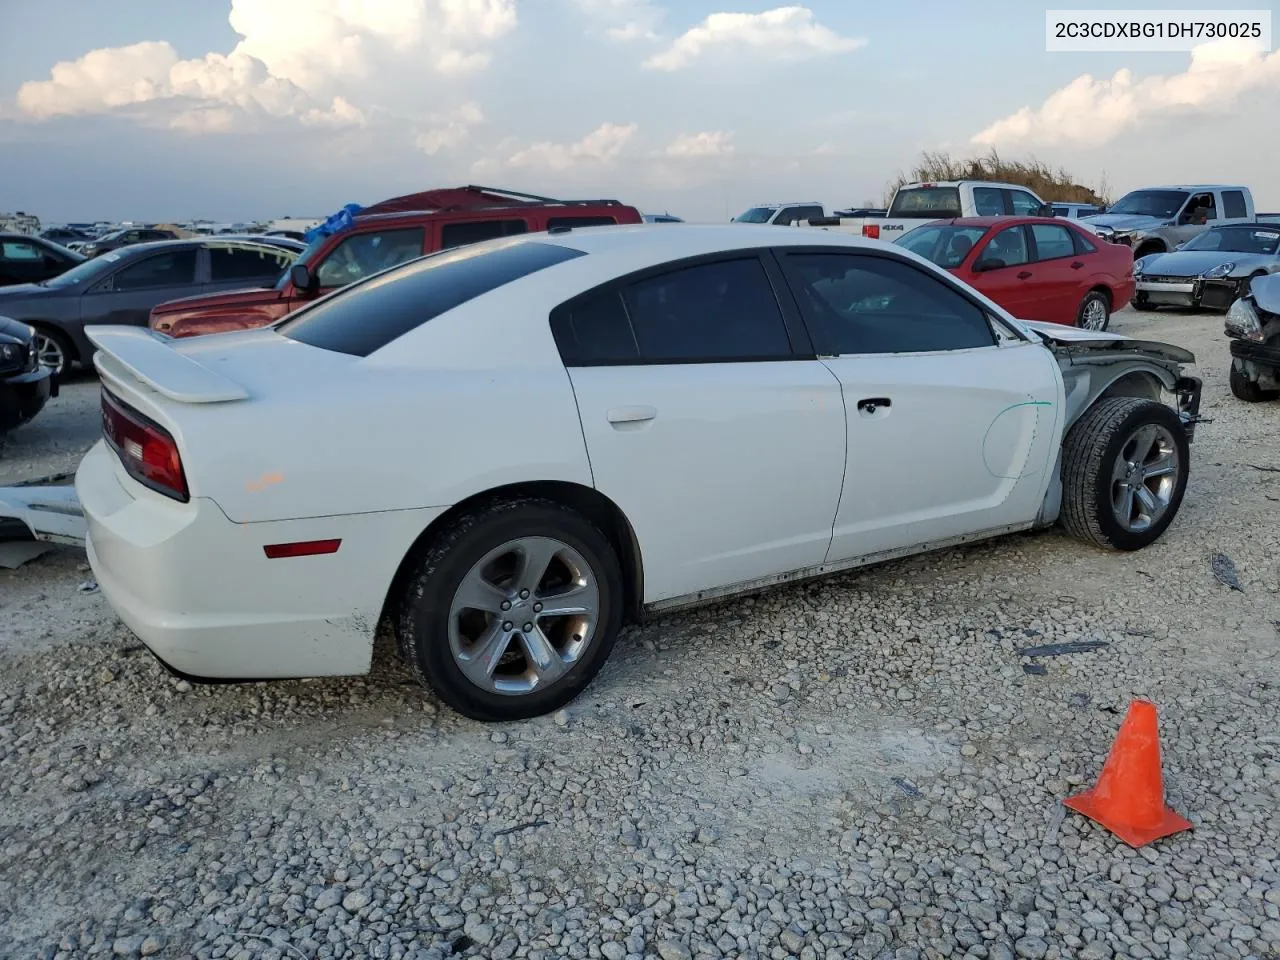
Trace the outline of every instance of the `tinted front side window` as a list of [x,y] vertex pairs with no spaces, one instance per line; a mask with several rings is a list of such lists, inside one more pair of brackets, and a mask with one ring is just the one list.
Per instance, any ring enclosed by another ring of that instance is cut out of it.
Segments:
[[123,269],[113,277],[112,288],[117,291],[193,284],[196,264],[196,248],[189,248],[152,255]]
[[652,362],[673,361],[754,359],[790,356],[791,348],[784,321],[764,267],[756,256],[681,268],[630,284],[624,296],[641,358]]
[[348,237],[332,250],[314,272],[320,287],[341,287],[422,255],[425,235],[423,227],[357,233]]
[[519,235],[527,232],[528,227],[524,219],[505,219],[501,220],[485,220],[467,221],[445,224],[441,231],[441,246],[445,249],[502,237]]
[[983,311],[944,283],[907,263],[859,254],[791,254],[784,258],[790,280],[813,331],[820,352],[833,355],[925,352],[992,346],[995,341]]
[[243,246],[211,246],[209,250],[211,282],[256,281],[274,280],[293,260],[293,255],[285,250],[270,248]]
[[1037,251],[1037,259],[1042,261],[1075,256],[1076,249],[1068,228],[1060,226],[1045,224],[1033,224],[1031,228]]
[[428,256],[350,287],[303,310],[276,328],[284,336],[319,348],[359,356],[368,355],[424,323],[468,301],[525,276],[567,260],[586,255],[581,251],[557,245],[533,242],[509,241]]

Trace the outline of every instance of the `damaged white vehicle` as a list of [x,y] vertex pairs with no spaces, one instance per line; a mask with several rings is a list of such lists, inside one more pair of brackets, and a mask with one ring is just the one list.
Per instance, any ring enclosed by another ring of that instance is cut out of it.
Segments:
[[1185,490],[1201,383],[1183,372],[1193,355],[1175,347],[1051,325],[1025,325],[933,264],[902,249],[832,232],[773,228],[627,226],[563,230],[486,242],[405,263],[325,297],[270,328],[175,341],[139,328],[94,327],[105,437],[83,460],[75,483],[88,526],[87,552],[102,591],[124,621],[169,668],[193,679],[258,679],[363,673],[369,669],[376,627],[387,619],[419,678],[458,711],[485,720],[524,718],[556,709],[578,695],[604,663],[623,623],[646,614],[968,541],[1059,523],[1088,543],[1131,551],[1155,541],[1175,517]]

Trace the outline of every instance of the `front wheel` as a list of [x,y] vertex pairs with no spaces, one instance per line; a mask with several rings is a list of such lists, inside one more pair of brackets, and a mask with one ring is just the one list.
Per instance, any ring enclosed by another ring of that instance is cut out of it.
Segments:
[[1077,326],[1084,329],[1096,332],[1106,331],[1109,325],[1110,309],[1110,298],[1105,292],[1098,290],[1091,290],[1083,299],[1078,311]]
[[1119,397],[1100,400],[1073,425],[1064,441],[1062,525],[1074,537],[1100,546],[1129,551],[1141,549],[1158,539],[1176,516],[1185,492],[1189,471],[1189,445],[1180,419],[1174,411],[1160,402],[1137,398]]
[[1280,394],[1275,391],[1262,388],[1257,382],[1251,379],[1233,362],[1230,368],[1229,377],[1230,390],[1235,397],[1245,402],[1256,403],[1268,401],[1276,399]]
[[403,593],[398,620],[399,641],[420,681],[458,712],[481,721],[521,720],[551,712],[573,700],[589,683],[607,659],[622,625],[623,591],[620,564],[610,541],[595,525],[568,508],[547,499],[519,498],[501,501],[460,518],[423,551]]
[[37,326],[35,340],[38,357],[41,364],[51,369],[56,376],[64,376],[70,369],[74,353],[69,339],[59,331],[47,327]]

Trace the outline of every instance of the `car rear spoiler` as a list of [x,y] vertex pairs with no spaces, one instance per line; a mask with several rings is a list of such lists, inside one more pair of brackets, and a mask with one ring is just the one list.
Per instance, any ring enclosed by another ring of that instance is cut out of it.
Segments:
[[246,399],[250,395],[243,386],[173,348],[174,339],[145,328],[126,326],[89,326],[84,329],[87,336],[99,350],[94,356],[94,365],[104,382],[125,383],[130,379],[140,382],[165,397],[183,403],[214,403]]

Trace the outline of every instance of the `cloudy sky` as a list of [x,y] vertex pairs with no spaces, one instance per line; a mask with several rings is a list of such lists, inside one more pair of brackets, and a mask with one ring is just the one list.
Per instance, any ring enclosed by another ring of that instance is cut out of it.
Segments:
[[[0,211],[23,209],[49,222],[85,219],[241,219],[326,214],[349,202],[367,203],[414,190],[471,182],[568,197],[606,196],[693,219],[722,220],[761,200],[816,200],[839,207],[881,198],[885,183],[927,148],[967,155],[994,146],[1008,156],[1041,158],[1113,193],[1155,182],[1222,181],[1250,184],[1261,209],[1280,210],[1280,53],[1260,54],[1212,43],[1189,53],[1045,53],[1044,7],[1017,0],[987,0],[979,17],[969,4],[923,0],[908,5],[824,0],[789,6],[741,0],[254,0],[0,0]],[[1178,6],[1127,0],[1123,8]]]

